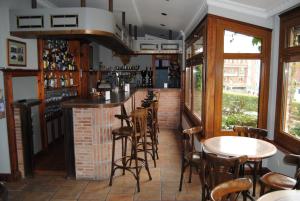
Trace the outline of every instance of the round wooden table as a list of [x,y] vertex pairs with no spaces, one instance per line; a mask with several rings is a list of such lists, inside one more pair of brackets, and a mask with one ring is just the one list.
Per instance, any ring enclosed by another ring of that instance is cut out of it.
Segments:
[[272,144],[266,141],[258,139],[246,137],[234,136],[218,136],[220,137],[216,137],[210,138],[208,139],[203,142],[203,148],[205,152],[212,153],[222,156],[239,156],[246,155],[249,159],[254,160],[256,160],[266,158],[272,156],[277,152],[277,148]]
[[275,191],[264,195],[257,200],[258,201],[296,201],[300,200],[300,190],[282,190],[278,191]]

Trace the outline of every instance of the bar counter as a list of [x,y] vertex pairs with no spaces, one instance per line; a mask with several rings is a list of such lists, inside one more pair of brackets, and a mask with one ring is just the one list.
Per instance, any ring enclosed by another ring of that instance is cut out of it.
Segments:
[[[66,145],[66,149],[69,150],[66,157],[67,159],[67,164],[72,164],[67,166],[68,172],[68,176],[76,176],[76,179],[90,179],[99,180],[108,179],[110,175],[111,161],[111,154],[112,144],[111,131],[116,128],[120,127],[121,123],[119,119],[115,118],[115,114],[121,114],[121,108],[123,107],[128,115],[135,108],[140,106],[142,100],[146,97],[148,89],[136,89],[129,92],[124,92],[120,91],[117,93],[111,92],[111,100],[105,101],[104,97],[93,97],[86,99],[76,99],[67,101],[62,104],[64,111],[65,121],[67,122],[65,139]],[[180,123],[180,99],[181,89],[150,89],[153,90],[158,90],[160,93],[160,97],[158,115],[159,124],[160,128],[168,128],[177,129]],[[121,156],[121,145],[116,144],[116,157]]]

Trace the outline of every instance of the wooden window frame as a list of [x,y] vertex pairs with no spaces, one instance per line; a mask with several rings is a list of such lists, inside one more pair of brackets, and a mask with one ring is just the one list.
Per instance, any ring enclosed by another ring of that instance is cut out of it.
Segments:
[[284,84],[283,85],[284,80],[283,78],[284,68],[284,64],[290,62],[300,62],[300,46],[292,47],[288,47],[289,37],[288,31],[292,26],[296,25],[300,25],[300,6],[288,12],[280,15],[280,29],[279,52],[278,74],[277,85],[276,108],[275,127],[274,140],[275,142],[289,151],[300,155],[300,140],[293,136],[283,131],[283,121],[282,121],[284,117],[283,113],[284,111],[283,107],[284,97],[282,96],[284,92],[283,90]]
[[[186,68],[190,68],[191,88],[190,87],[191,92],[190,97],[191,105],[190,109],[186,104],[185,95],[184,93],[184,112],[185,114],[191,122],[195,125],[199,125],[203,124],[205,116],[204,114],[205,104],[205,92],[206,58],[207,44],[206,40],[207,36],[206,37],[207,29],[207,23],[206,16],[198,25],[189,36],[186,40],[186,48],[187,50],[190,46],[192,49],[192,55],[190,58],[186,58]],[[193,79],[193,75],[194,67],[201,64],[202,66],[202,74],[203,78],[202,83],[202,107],[201,118],[200,116],[195,114],[194,109],[194,101]],[[194,54],[193,43],[199,39],[201,37],[203,37],[203,52],[196,54]],[[186,70],[184,70],[184,91],[186,91]]]
[[[216,79],[215,88],[215,98],[214,129],[214,136],[223,135],[234,135],[234,132],[231,130],[222,130],[222,106],[223,84],[223,77],[224,59],[251,59],[255,60],[257,59],[261,60],[261,64],[259,96],[258,115],[258,122],[257,126],[260,128],[267,128],[268,97],[270,60],[271,36],[271,30],[244,23],[215,16],[212,16],[216,18],[216,43],[217,47],[215,60],[215,81]],[[236,32],[238,33],[256,37],[262,39],[262,46],[261,53],[224,53],[224,31],[226,30]]]

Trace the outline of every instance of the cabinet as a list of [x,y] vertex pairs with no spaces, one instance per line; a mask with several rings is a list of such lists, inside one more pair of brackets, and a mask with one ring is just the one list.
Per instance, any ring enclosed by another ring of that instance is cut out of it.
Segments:
[[[45,87],[40,87],[39,97],[42,101],[41,108],[40,107],[41,114],[40,118],[42,121],[44,131],[45,139],[43,143],[44,147],[47,147],[49,143],[62,134],[62,124],[61,120],[62,115],[61,102],[70,99],[78,97],[87,91],[84,86],[88,85],[81,80],[85,80],[87,72],[84,70],[88,65],[86,62],[88,54],[88,50],[87,45],[78,40],[70,40],[54,39],[48,40],[38,39],[38,54],[41,84],[42,82]],[[55,129],[54,121],[58,121],[58,136],[56,136],[54,131]],[[51,123],[51,134],[48,134],[47,123]]]

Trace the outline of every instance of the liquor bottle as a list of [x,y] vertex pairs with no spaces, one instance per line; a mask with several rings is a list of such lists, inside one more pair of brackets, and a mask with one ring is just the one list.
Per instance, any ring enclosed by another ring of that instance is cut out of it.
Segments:
[[54,80],[54,84],[53,88],[58,88],[58,82],[57,75],[55,73],[53,78]]
[[46,73],[44,76],[44,88],[48,88],[48,78]]
[[65,87],[69,87],[70,85],[70,79],[67,74],[65,76],[64,74],[65,80]]
[[72,74],[73,73],[70,73],[69,82],[70,86],[73,86],[74,84],[74,80]]
[[65,87],[65,79],[63,75],[61,75],[61,87]]

